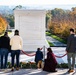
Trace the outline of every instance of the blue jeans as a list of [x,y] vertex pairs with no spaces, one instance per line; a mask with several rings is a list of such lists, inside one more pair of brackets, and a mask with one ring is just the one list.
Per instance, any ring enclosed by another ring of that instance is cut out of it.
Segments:
[[[0,49],[0,53],[1,65],[1,69],[6,68],[7,68],[7,66],[8,54],[9,53],[8,49],[4,48],[2,48]],[[4,59],[5,57],[5,61]],[[4,66],[3,64],[4,62]],[[3,60],[4,60],[4,61],[3,62]]]
[[19,62],[20,50],[11,50],[11,54],[12,60],[11,61],[12,63],[12,67],[14,67],[14,61],[16,55],[16,66],[19,67]]
[[1,48],[0,50],[0,69],[1,67]]

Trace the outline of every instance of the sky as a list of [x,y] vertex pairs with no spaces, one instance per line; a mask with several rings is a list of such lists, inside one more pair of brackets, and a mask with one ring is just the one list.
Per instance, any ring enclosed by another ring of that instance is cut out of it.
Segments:
[[75,5],[76,4],[76,0],[0,0],[0,5],[24,5],[28,6],[33,5],[56,5],[54,4],[59,5],[73,5],[74,4]]

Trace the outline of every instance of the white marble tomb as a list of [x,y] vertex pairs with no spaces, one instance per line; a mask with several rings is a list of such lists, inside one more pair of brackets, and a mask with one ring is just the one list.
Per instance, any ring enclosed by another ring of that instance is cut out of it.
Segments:
[[20,32],[20,36],[22,37],[23,41],[23,50],[28,51],[36,51],[38,47],[42,48],[44,46],[49,47],[49,46],[46,40],[45,31],[45,21],[46,23],[45,19],[46,15],[46,11],[44,10],[23,10],[19,9],[21,10],[16,10],[14,11],[15,23],[15,29],[18,29]]

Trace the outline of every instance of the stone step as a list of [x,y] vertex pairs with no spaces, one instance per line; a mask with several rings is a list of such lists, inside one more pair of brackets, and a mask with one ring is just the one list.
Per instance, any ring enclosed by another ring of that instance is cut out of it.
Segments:
[[[69,74],[67,71],[69,70],[67,69],[58,68],[57,71],[58,72],[49,72],[43,71],[40,69],[21,69],[18,71],[14,70],[16,71],[11,72],[11,69],[0,70],[0,75],[76,75],[76,71],[73,72]],[[75,70],[76,70],[76,69],[75,68]]]

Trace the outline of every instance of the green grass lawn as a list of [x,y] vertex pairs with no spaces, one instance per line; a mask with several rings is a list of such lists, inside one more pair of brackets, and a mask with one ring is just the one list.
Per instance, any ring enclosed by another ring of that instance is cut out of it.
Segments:
[[49,40],[48,43],[50,46],[54,46],[54,44],[52,44]]
[[62,39],[57,36],[53,35],[51,35],[51,37],[65,44],[66,44],[66,41]]
[[66,41],[57,36],[52,34],[48,32],[45,33],[47,34],[45,35],[50,36],[55,39],[65,44],[66,44]]

